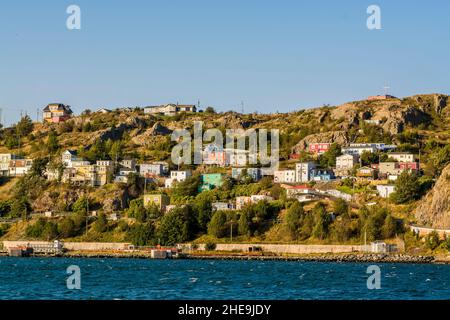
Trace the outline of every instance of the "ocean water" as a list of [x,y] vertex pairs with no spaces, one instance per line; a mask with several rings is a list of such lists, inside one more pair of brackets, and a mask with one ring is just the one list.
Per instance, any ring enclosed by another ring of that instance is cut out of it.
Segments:
[[[404,264],[377,264],[381,270],[380,279],[381,289],[368,290],[367,285],[369,264],[314,262],[187,260],[112,259],[38,258],[24,258],[0,257],[0,299],[74,299],[128,299],[132,300],[163,299],[306,299],[362,299],[366,300],[379,299],[450,299],[450,265]],[[79,266],[81,274],[80,278],[81,290],[71,290],[67,288],[67,268],[74,265]]]

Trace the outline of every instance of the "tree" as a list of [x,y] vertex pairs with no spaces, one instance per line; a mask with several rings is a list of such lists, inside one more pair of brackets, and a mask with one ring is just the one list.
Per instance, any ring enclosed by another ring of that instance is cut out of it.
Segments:
[[42,218],[39,218],[34,224],[27,226],[25,232],[27,236],[28,237],[37,239],[41,237],[43,233],[43,231],[46,225],[46,221]]
[[251,228],[251,219],[247,211],[248,210],[243,210],[240,216],[238,223],[238,233],[241,235],[250,235],[251,231],[250,226]]
[[199,187],[201,182],[200,180],[200,176],[196,175],[198,176],[192,176],[188,178],[184,181],[175,183],[174,187],[172,189],[172,194],[177,197],[186,197],[193,196],[197,195]]
[[88,209],[88,204],[89,202],[87,197],[85,196],[78,198],[72,206],[72,211],[75,213],[86,214],[86,216],[88,212],[87,212],[89,208]]
[[48,241],[52,240],[58,237],[58,229],[56,223],[52,222],[53,221],[48,221],[45,225],[43,230],[42,233],[42,238]]
[[142,199],[141,198],[139,199],[135,199],[130,202],[129,208],[127,212],[128,217],[133,218],[140,222],[146,222],[147,218],[147,211],[145,207],[144,208],[144,203]]
[[110,149],[109,150],[109,155],[111,159],[111,160],[115,161],[121,159],[123,154],[122,149],[123,151],[123,147],[121,141],[117,141],[113,142]]
[[223,211],[216,211],[213,215],[209,224],[208,225],[208,234],[212,235],[218,238],[221,238],[227,235],[227,229],[226,225],[227,221],[227,216],[225,212]]
[[397,204],[407,203],[420,198],[421,194],[421,186],[418,175],[415,172],[409,173],[405,171],[400,174],[395,184],[395,192],[390,196],[392,201]]
[[378,163],[379,157],[377,153],[375,153],[368,151],[363,151],[360,158],[361,163],[363,166],[367,166],[371,164]]
[[155,229],[153,224],[151,223],[147,223],[141,224],[139,223],[134,225],[128,233],[128,239],[136,246],[144,246],[156,243],[154,238],[155,236]]
[[158,231],[159,238],[162,245],[172,245],[186,241],[190,238],[191,234],[191,228],[189,216],[189,209],[186,205],[185,207],[179,207],[172,210],[161,218],[160,225]]
[[75,224],[73,220],[69,218],[65,218],[60,222],[58,224],[58,232],[61,238],[68,238],[72,237],[76,235],[76,229]]
[[319,161],[320,165],[325,168],[334,167],[336,164],[336,157],[340,156],[342,154],[341,152],[341,148],[338,144],[334,143],[330,146],[329,150],[320,156]]
[[314,208],[313,210],[314,218],[315,225],[312,231],[312,236],[316,238],[321,240],[326,238],[328,234],[328,227],[330,223],[330,218],[327,212],[326,211],[325,207],[320,201]]
[[286,226],[289,232],[292,239],[297,239],[299,234],[299,231],[303,217],[304,213],[303,206],[297,201],[296,200],[289,208],[285,217],[285,220]]
[[46,170],[46,167],[49,161],[48,158],[37,158],[33,160],[33,161],[30,172],[31,174],[39,177],[43,177]]
[[439,234],[435,230],[428,234],[425,239],[425,243],[426,247],[432,250],[434,250],[440,245],[440,241]]
[[208,223],[209,223],[212,217],[212,203],[210,199],[207,194],[208,193],[202,193],[197,196],[197,197],[194,203],[194,210],[196,211],[197,215],[197,219],[198,225],[201,231],[207,231],[208,227]]
[[335,200],[333,204],[334,212],[337,216],[342,215],[348,214],[349,210],[349,207],[346,201],[342,199],[339,198]]
[[17,123],[16,127],[16,131],[19,136],[22,137],[28,136],[32,131],[33,129],[33,124],[31,118],[27,115],[26,115],[21,118],[21,120]]
[[388,216],[389,212],[384,208],[375,207],[365,213],[362,214],[361,217],[364,221],[363,226],[364,231],[362,235],[366,235],[368,241],[374,241],[383,238],[382,231],[383,226],[385,223],[386,217]]
[[395,219],[389,214],[388,214],[385,219],[382,229],[382,235],[384,239],[388,239],[393,237],[396,235],[397,231],[397,223]]
[[106,231],[108,227],[108,223],[106,215],[103,213],[101,213],[98,217],[98,218],[93,225],[94,229],[94,231],[98,233],[102,233]]
[[11,217],[21,217],[25,220],[30,212],[31,214],[31,207],[26,196],[21,196],[23,197],[15,198],[12,202],[10,212]]
[[436,176],[440,175],[441,172],[448,163],[450,163],[450,144],[448,144],[443,147],[435,147],[434,150],[430,156],[430,160],[432,167],[433,172]]
[[216,112],[214,108],[210,106],[208,106],[205,110],[204,112],[210,114],[215,114]]
[[4,216],[10,213],[11,209],[11,200],[0,200],[0,217]]
[[52,130],[51,130],[48,136],[47,145],[47,149],[50,154],[54,154],[59,150],[60,146],[59,147],[58,137],[56,131]]

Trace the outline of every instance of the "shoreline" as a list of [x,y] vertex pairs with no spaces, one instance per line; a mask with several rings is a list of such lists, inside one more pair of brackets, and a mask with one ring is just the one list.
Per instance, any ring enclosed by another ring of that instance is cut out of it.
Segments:
[[[386,254],[360,253],[338,254],[316,254],[294,255],[268,255],[228,254],[207,253],[185,254],[166,259],[153,259],[149,252],[120,253],[122,252],[69,252],[61,254],[35,254],[29,257],[50,258],[75,258],[86,259],[90,258],[105,259],[139,259],[162,260],[211,260],[234,261],[280,261],[303,262],[321,262],[328,263],[332,262],[339,263],[390,263],[413,264],[441,264],[450,265],[450,257],[442,258],[431,255]],[[0,254],[0,257],[9,256],[6,254]]]

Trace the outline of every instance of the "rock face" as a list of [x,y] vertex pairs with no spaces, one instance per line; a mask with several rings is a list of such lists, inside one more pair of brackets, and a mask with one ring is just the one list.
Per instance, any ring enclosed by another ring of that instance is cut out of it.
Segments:
[[333,131],[329,132],[321,133],[309,135],[304,138],[292,148],[292,153],[299,153],[299,152],[307,149],[308,144],[313,143],[319,143],[323,142],[336,143],[340,145],[345,145],[349,142],[345,131]]
[[105,198],[102,204],[102,208],[106,213],[110,213],[119,211],[125,209],[128,198],[128,193],[120,190],[121,191],[116,191],[111,193],[107,198]]
[[437,228],[450,228],[450,163],[442,172],[434,187],[425,197],[416,209],[415,212],[415,217],[421,225]]
[[147,130],[143,133],[136,136],[132,138],[133,143],[134,143],[141,146],[148,145],[154,142],[154,137],[170,135],[173,131],[162,125],[162,124],[158,122],[153,125],[153,127]]
[[84,191],[76,189],[69,189],[62,192],[58,192],[56,193],[48,191],[43,192],[41,196],[32,202],[33,211],[39,212],[52,211],[64,211],[74,203],[80,197],[84,195]]

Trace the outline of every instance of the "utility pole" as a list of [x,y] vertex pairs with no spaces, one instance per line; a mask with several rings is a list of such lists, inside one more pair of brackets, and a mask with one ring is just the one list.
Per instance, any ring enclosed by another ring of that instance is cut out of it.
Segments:
[[241,113],[244,114],[244,101],[241,101]]

